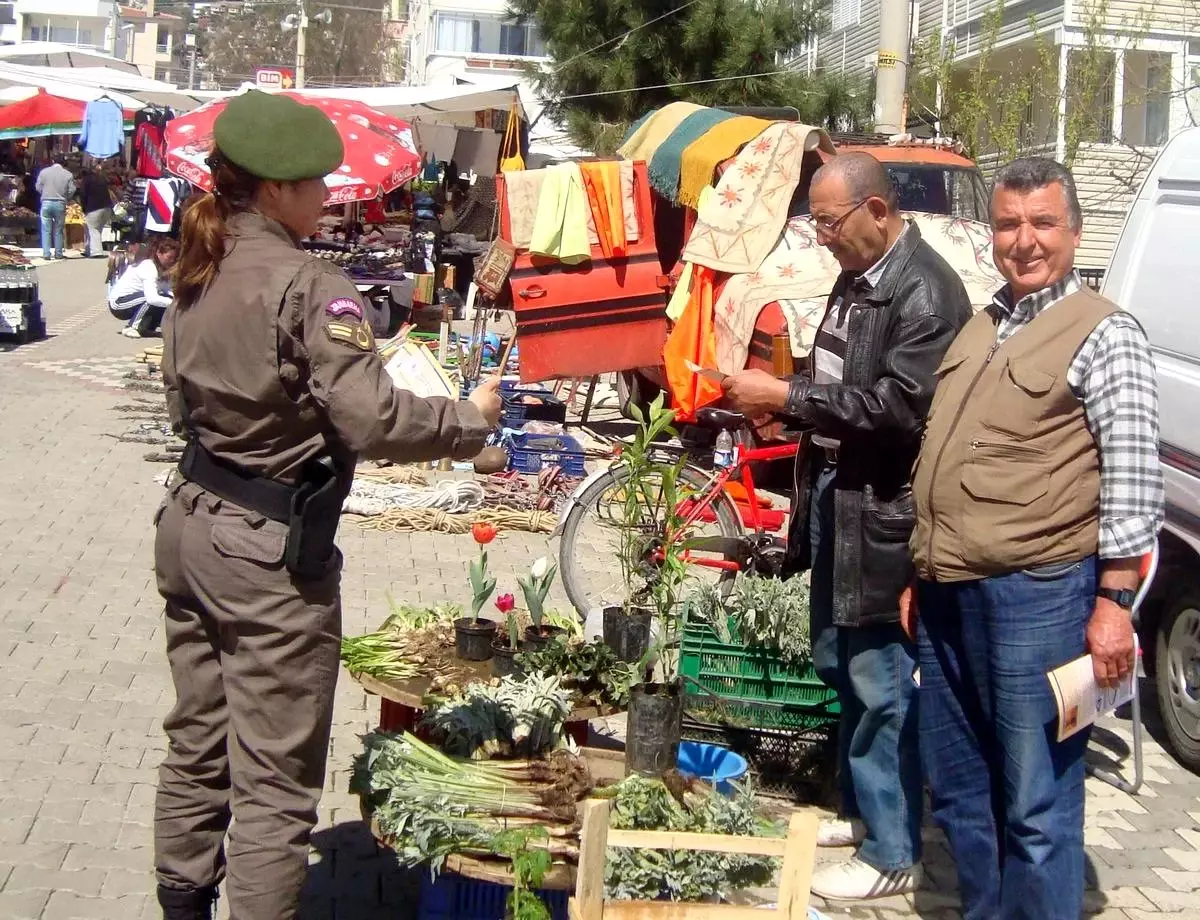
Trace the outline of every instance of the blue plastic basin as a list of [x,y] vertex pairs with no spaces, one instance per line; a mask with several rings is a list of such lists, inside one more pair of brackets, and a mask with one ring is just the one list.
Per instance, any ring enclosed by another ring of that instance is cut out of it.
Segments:
[[741,756],[725,748],[715,745],[690,741],[684,741],[679,744],[677,759],[677,769],[682,774],[700,779],[713,785],[718,792],[727,795],[732,794],[732,782],[744,777],[748,769],[747,761]]

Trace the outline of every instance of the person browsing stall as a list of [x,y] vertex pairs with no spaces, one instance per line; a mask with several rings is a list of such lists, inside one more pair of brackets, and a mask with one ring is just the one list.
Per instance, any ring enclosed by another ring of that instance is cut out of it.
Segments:
[[308,869],[310,837],[324,780],[339,662],[341,555],[334,542],[340,513],[359,456],[406,462],[475,457],[499,419],[498,377],[481,384],[467,401],[419,398],[393,386],[378,354],[358,290],[340,269],[305,252],[298,242],[315,231],[327,193],[323,178],[341,165],[344,147],[333,124],[318,108],[253,90],[231,99],[214,124],[213,192],[193,204],[184,216],[174,306],[165,322],[163,372],[172,421],[189,439],[178,473],[156,517],[155,557],[158,587],[165,601],[167,651],[177,703],[164,722],[169,748],[160,769],[155,814],[155,866],[164,920],[210,920],[218,884],[225,880],[230,916],[243,920],[293,920]]
[[156,333],[172,301],[170,276],[180,251],[180,243],[170,238],[162,238],[149,245],[146,256],[127,266],[109,290],[108,303],[112,315],[127,322],[121,334],[133,338],[151,337]]
[[939,380],[914,478],[917,524],[910,541],[918,576],[917,605],[903,604],[907,629],[919,621],[921,751],[930,788],[933,817],[944,830],[956,860],[965,920],[1078,920],[1084,907],[1084,759],[1088,730],[1056,742],[1056,705],[1047,672],[1090,651],[1098,684],[1111,687],[1136,667],[1131,609],[1142,555],[1151,551],[1163,519],[1163,482],[1159,463],[1157,385],[1147,339],[1136,319],[1085,287],[1073,265],[1083,224],[1072,173],[1054,160],[1027,157],[1004,166],[995,178],[990,207],[995,265],[1008,282],[955,340],[939,369]]
[[942,356],[971,314],[968,296],[959,277],[898,212],[896,196],[884,167],[866,152],[839,155],[815,172],[810,189],[811,218],[819,242],[831,251],[842,267],[814,342],[811,375],[779,380],[758,370],[728,376],[724,386],[729,400],[751,419],[777,412],[812,430],[798,460],[785,573],[811,569],[811,631],[814,668],[837,693],[841,707],[839,766],[841,818],[822,824],[817,842],[823,846],[858,846],[856,854],[815,873],[811,891],[831,900],[860,900],[913,891],[920,882],[922,787],[917,739],[915,649],[899,626],[899,599],[913,572],[907,542],[914,523],[909,479]]

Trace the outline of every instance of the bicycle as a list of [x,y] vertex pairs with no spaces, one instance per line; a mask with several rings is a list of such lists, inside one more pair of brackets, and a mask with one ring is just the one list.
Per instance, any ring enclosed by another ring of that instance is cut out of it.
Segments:
[[[679,472],[678,526],[666,533],[666,508],[647,508],[642,574],[650,581],[663,557],[662,546],[687,543],[680,559],[697,570],[697,577],[711,576],[728,587],[740,570],[763,574],[779,574],[787,541],[769,532],[750,467],[752,463],[797,458],[800,443],[755,447],[747,443],[745,416],[726,410],[705,407],[696,414],[699,426],[718,432],[726,429],[732,433],[736,444],[734,463],[709,471],[690,461]],[[586,526],[593,522],[602,531],[611,526],[613,540],[619,544],[621,524],[613,522],[617,515],[609,509],[624,505],[627,473],[618,462],[592,475],[571,495],[560,519],[560,571],[568,598],[583,617],[592,609],[624,603],[629,586],[618,580],[600,588],[595,584],[611,577],[615,567],[603,547],[589,547]],[[741,484],[747,498],[745,516],[725,487],[735,481]],[[679,448],[660,447],[663,456],[674,461],[683,453]],[[592,572],[587,571],[587,562],[594,563]]]

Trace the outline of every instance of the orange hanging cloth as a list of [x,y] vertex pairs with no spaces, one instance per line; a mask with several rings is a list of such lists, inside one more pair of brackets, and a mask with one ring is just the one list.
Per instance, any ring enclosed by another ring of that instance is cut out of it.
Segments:
[[618,161],[583,162],[579,164],[589,201],[599,243],[605,258],[624,257],[627,253],[619,160]]
[[672,330],[664,347],[664,362],[668,387],[678,420],[689,421],[694,419],[696,411],[719,400],[723,394],[719,384],[689,370],[686,363],[690,361],[703,368],[716,368],[716,352],[713,322],[713,303],[714,271],[697,264],[693,270],[691,294],[680,318]]

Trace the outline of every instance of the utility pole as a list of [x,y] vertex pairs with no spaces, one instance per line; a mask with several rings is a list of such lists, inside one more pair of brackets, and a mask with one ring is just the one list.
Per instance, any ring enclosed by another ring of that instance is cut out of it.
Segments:
[[910,31],[910,0],[880,0],[880,33],[877,59],[876,92],[874,112],[875,130],[887,134],[903,133],[906,129],[904,122],[906,83],[909,61]]
[[303,89],[305,84],[306,35],[308,25],[308,18],[303,0],[297,0],[297,5],[299,12],[297,20],[297,39],[295,73],[296,89]]

